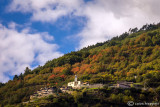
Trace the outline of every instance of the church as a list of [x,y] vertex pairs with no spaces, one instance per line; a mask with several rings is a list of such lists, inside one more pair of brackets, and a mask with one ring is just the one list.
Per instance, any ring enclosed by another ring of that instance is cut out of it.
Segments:
[[82,84],[81,81],[77,81],[77,75],[75,75],[75,80],[73,82],[69,82],[68,85],[69,87],[76,88],[80,88]]

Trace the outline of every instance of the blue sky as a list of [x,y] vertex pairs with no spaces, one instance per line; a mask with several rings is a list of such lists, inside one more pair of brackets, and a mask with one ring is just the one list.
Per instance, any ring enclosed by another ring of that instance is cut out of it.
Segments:
[[[56,22],[52,23],[52,22],[47,23],[45,22],[42,23],[38,21],[39,22],[30,21],[31,13],[24,13],[24,14],[20,12],[7,12],[7,10],[8,10],[6,6],[8,6],[11,2],[11,0],[4,0],[0,1],[0,20],[2,24],[8,26],[6,25],[10,22],[13,22],[17,24],[23,25],[24,24],[30,24],[30,27],[38,32],[46,32],[46,31],[51,35],[57,35],[53,37],[55,38],[55,41],[50,42],[53,43],[59,44],[60,48],[58,50],[62,52],[63,53],[67,53],[71,51],[74,51],[76,46],[78,46],[75,44],[79,41],[75,40],[79,38],[74,38],[74,40],[72,40],[66,38],[69,36],[70,36],[74,35],[80,32],[85,24],[85,17],[79,17],[73,16],[75,17],[67,16],[68,15],[59,18]],[[79,23],[80,20],[83,23]],[[70,42],[68,42],[68,40],[70,40]],[[67,41],[65,40],[67,39]]]
[[74,0],[0,0],[0,69],[0,82],[6,82],[14,76],[24,72],[25,67],[34,68],[39,65],[44,65],[46,61],[59,57],[69,52],[81,49],[86,46],[96,44],[97,42],[101,42],[105,41],[126,31],[130,28],[139,27],[147,23],[158,23],[160,18],[159,9],[160,0],[143,0],[139,1],[135,0]]

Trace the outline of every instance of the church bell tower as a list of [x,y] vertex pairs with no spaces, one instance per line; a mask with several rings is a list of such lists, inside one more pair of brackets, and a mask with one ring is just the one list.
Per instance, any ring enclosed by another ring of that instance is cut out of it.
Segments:
[[75,82],[77,82],[77,75],[75,75]]

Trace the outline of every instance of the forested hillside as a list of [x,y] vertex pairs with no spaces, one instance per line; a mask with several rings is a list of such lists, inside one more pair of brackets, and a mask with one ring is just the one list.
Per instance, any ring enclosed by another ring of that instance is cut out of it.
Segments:
[[[60,87],[66,84],[74,79],[74,74],[78,74],[79,80],[86,82],[89,82],[90,84],[97,83],[103,83],[105,84],[116,83],[117,81],[124,80],[136,83],[147,84],[151,89],[146,92],[142,92],[139,90],[134,89],[126,91],[122,90],[117,90],[114,94],[112,90],[107,88],[99,91],[99,92],[104,93],[111,93],[109,94],[103,94],[104,96],[99,95],[104,98],[99,98],[99,100],[106,98],[107,104],[117,101],[120,105],[123,101],[125,104],[125,98],[119,98],[125,96],[126,99],[142,101],[159,101],[160,86],[160,24],[145,24],[142,28],[138,29],[139,28],[130,29],[126,32],[119,36],[113,38],[103,43],[98,43],[95,45],[89,46],[78,51],[69,53],[59,58],[49,61],[43,66],[39,66],[33,70],[30,70],[27,66],[24,73],[25,74],[15,75],[13,80],[11,80],[4,84],[0,82],[0,102],[1,106],[6,105],[15,105],[29,100],[29,96],[42,87],[47,86],[53,86]],[[66,100],[66,102],[70,102],[77,103],[78,101],[74,101],[74,97],[70,96],[70,101]],[[145,97],[146,95],[150,96],[147,100]],[[68,99],[65,95],[61,98]],[[84,102],[79,101],[83,105]],[[118,94],[122,92],[124,94]],[[86,103],[90,101],[86,100]]]

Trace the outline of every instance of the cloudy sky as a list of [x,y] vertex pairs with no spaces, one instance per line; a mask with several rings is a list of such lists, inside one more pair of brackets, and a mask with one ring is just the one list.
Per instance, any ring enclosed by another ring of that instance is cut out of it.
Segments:
[[138,28],[147,23],[158,23],[160,18],[160,0],[0,0],[0,82],[6,82],[11,79],[12,79],[14,75],[19,74],[24,72],[25,67],[34,68],[39,65],[43,65],[46,61],[61,56],[66,53],[73,51],[78,50],[86,46],[105,41],[126,31],[130,28],[138,27]]

